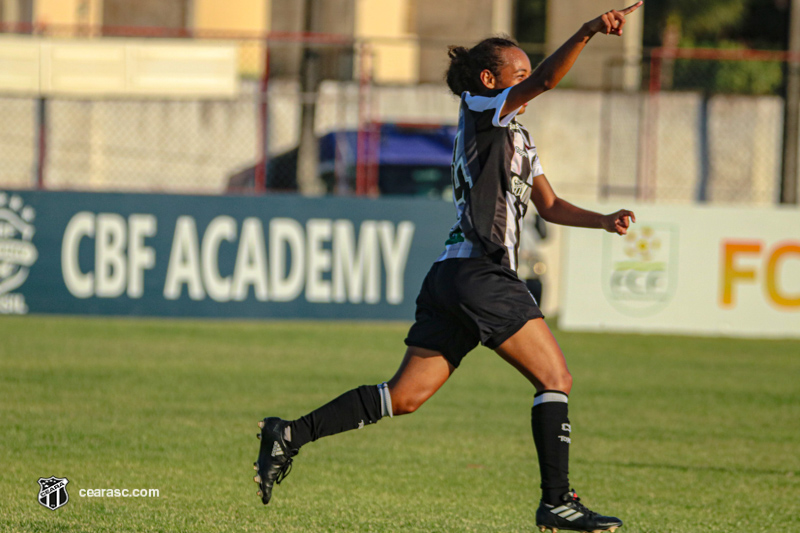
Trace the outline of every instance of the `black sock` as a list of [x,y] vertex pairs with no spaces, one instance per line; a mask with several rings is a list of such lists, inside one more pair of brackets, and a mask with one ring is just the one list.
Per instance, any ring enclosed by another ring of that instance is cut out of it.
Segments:
[[358,428],[377,422],[381,417],[381,398],[378,387],[374,385],[364,385],[345,393],[325,405],[290,423],[290,444],[293,448],[297,449],[309,442],[315,441],[319,438]]
[[560,502],[560,497],[569,490],[568,470],[569,466],[570,425],[568,418],[567,395],[559,391],[543,391],[536,394],[532,411],[532,426],[533,436],[538,455],[541,477],[542,499],[546,504],[554,505]]

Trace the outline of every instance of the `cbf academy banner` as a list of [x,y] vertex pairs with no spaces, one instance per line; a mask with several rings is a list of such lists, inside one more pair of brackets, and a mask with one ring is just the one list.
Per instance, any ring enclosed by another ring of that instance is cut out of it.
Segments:
[[311,199],[293,196],[255,197],[219,197],[164,195],[0,191],[0,314],[55,313],[201,317],[413,319],[415,297],[428,268],[440,252],[453,218],[452,206],[448,202],[414,199],[377,200],[336,198]]
[[[800,208],[739,208],[631,205],[637,219],[625,237],[588,230],[570,229],[567,236],[560,325],[567,329],[686,333],[743,336],[800,337]],[[593,206],[597,210],[609,212],[615,209],[609,206]]]

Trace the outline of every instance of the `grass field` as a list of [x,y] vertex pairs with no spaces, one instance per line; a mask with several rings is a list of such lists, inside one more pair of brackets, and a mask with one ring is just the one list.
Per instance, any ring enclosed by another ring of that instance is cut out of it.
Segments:
[[[538,471],[530,430],[531,386],[511,368],[486,348],[474,351],[439,393],[416,413],[314,443],[303,449],[289,478],[276,489],[272,504],[264,508],[257,497],[251,465],[257,454],[256,421],[268,414],[296,418],[350,388],[389,379],[401,359],[406,324],[194,322],[27,317],[0,319],[0,465],[0,531],[237,531],[444,531],[509,532],[534,530],[533,513],[538,497]],[[569,404],[573,428],[571,481],[589,507],[621,517],[627,523],[621,532],[800,531],[800,341],[760,341],[556,332],[576,381]],[[69,503],[54,512],[37,503],[38,477],[68,477]],[[83,488],[159,488],[160,498],[81,498]]]

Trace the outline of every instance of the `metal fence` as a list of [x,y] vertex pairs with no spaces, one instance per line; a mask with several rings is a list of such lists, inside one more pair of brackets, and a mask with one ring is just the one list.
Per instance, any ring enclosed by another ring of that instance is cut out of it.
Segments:
[[700,202],[758,204],[766,205],[779,202],[783,185],[796,186],[798,179],[796,172],[786,172],[785,150],[786,78],[789,68],[800,63],[784,52],[692,49],[678,50],[655,49],[650,51],[642,66],[642,87],[634,94],[605,91],[602,108],[600,192],[602,196],[631,195],[642,200],[673,203]]
[[[0,94],[0,189],[28,189],[183,192],[211,194],[298,191],[308,194],[375,194],[396,192],[435,195],[446,194],[448,160],[399,178],[387,157],[387,136],[399,134],[387,125],[400,125],[401,134],[420,133],[440,144],[447,132],[438,127],[455,125],[458,103],[441,82],[425,84],[377,84],[374,76],[383,59],[373,44],[332,35],[275,33],[267,35],[207,34],[190,37],[235,43],[238,52],[239,90],[234,98],[222,99],[74,97]],[[714,50],[650,50],[643,61],[618,59],[607,62],[605,91],[562,88],[544,96],[521,119],[533,133],[549,178],[563,194],[602,198],[624,197],[656,202],[776,203],[780,195],[784,153],[785,75],[793,59],[784,53],[748,53]],[[75,33],[71,36],[157,37],[186,40],[188,36],[147,29],[113,28]],[[615,88],[613,78],[633,73],[640,81],[636,90]],[[440,52],[444,69],[445,43],[414,43],[421,53]],[[58,27],[38,33],[60,36]],[[414,182],[412,188],[391,181]]]
[[[372,131],[370,113],[371,91],[369,47],[337,36],[276,33],[261,37],[219,33],[193,36],[203,41],[234,43],[238,54],[238,89],[234,98],[150,97],[95,95],[34,95],[0,91],[0,187],[22,189],[136,191],[203,193],[292,191],[299,189],[314,194],[325,193],[331,187],[315,177],[319,174],[318,149],[305,154],[303,147],[317,144],[305,141],[342,129],[368,133]],[[97,31],[71,32],[64,28],[37,29],[37,36],[166,38],[188,42],[184,36],[153,29],[129,28],[103,28]],[[362,160],[349,171],[359,173],[359,187],[367,191],[369,173],[359,167],[369,162],[368,135],[357,135]],[[307,72],[298,72],[292,65],[308,65]],[[355,180],[349,180],[346,187],[356,189]]]

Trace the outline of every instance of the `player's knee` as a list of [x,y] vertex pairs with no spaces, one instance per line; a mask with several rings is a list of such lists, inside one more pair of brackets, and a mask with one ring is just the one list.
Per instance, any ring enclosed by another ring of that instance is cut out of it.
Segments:
[[572,383],[572,376],[567,370],[554,374],[542,380],[541,379],[542,390],[554,390],[563,392],[568,395],[571,391]]
[[561,378],[558,390],[559,390],[567,394],[569,394],[571,391],[573,381],[570,373],[566,372]]
[[421,406],[422,402],[414,401],[408,399],[404,399],[400,401],[393,401],[393,409],[395,415],[400,415],[409,414],[414,412]]
[[392,394],[392,406],[394,415],[400,415],[413,413],[424,403],[427,397],[423,395],[403,394],[397,394],[399,395]]

